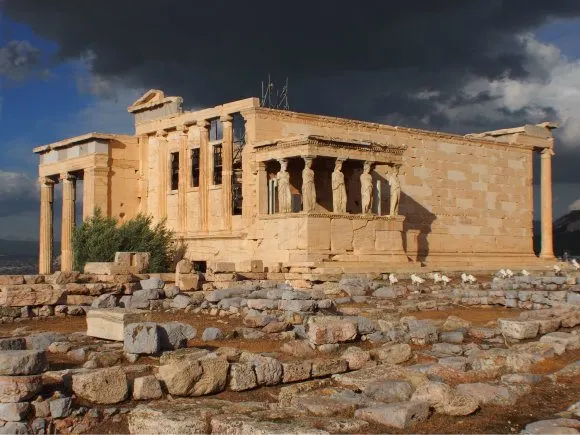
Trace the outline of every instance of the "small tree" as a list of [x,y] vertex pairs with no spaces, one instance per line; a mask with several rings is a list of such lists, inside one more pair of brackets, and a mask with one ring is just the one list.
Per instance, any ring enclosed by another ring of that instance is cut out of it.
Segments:
[[113,261],[116,252],[149,252],[151,256],[149,268],[149,272],[166,272],[171,268],[177,247],[173,231],[167,228],[165,220],[153,226],[152,217],[139,214],[134,218],[119,225],[117,219],[104,216],[99,209],[95,209],[94,215],[75,228],[73,234],[74,266],[76,270],[82,270],[87,262],[103,261],[107,262]]

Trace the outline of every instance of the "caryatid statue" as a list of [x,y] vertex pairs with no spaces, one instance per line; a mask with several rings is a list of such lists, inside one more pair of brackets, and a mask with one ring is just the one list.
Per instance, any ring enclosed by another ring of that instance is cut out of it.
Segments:
[[278,197],[279,213],[288,213],[292,211],[291,206],[291,199],[290,176],[287,171],[287,167],[288,163],[286,159],[282,159],[278,162],[280,162],[281,167],[280,171],[276,174],[278,193]]
[[362,213],[367,214],[371,213],[372,209],[373,185],[372,176],[370,173],[371,166],[371,162],[364,162],[363,172],[360,177],[361,187],[361,199]]
[[399,211],[399,204],[400,200],[401,188],[398,176],[398,166],[393,166],[388,175],[389,182],[390,188],[390,215],[394,216],[398,215]]
[[346,213],[347,199],[346,192],[344,175],[342,169],[343,160],[337,159],[335,163],[335,168],[332,174],[333,207],[333,211],[336,213]]
[[311,212],[315,211],[316,205],[316,193],[314,176],[314,172],[311,167],[312,167],[312,158],[308,157],[303,158],[305,162],[305,166],[302,172],[302,194],[303,212]]

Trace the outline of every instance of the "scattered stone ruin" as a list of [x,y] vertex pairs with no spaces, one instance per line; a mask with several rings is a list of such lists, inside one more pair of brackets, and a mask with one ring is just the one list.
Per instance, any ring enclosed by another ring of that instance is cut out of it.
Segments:
[[[304,266],[266,273],[260,260],[240,265],[224,262],[209,263],[205,273],[195,271],[190,260],[182,260],[172,274],[115,273],[118,267],[140,267],[130,261],[146,261],[146,257],[118,254],[115,262],[86,266],[103,274],[58,272],[52,275],[0,276],[0,420],[0,433],[124,432],[129,433],[359,433],[397,431],[576,433],[580,428],[580,274],[565,264],[554,270],[545,268],[505,276],[488,271],[472,271],[471,283],[458,272],[434,272],[333,274]],[[535,396],[549,390],[553,402],[537,403]],[[517,421],[504,416],[521,407],[527,411]],[[492,411],[497,418],[484,417]]]

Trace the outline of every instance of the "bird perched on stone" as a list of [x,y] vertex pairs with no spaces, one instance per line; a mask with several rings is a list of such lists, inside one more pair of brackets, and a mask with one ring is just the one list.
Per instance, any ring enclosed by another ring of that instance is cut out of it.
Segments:
[[572,259],[571,264],[572,262],[573,267],[578,271],[580,268],[580,264],[576,259]]
[[510,270],[512,269],[507,268],[505,271],[508,278],[512,278],[514,275],[513,271]]
[[466,273],[462,273],[461,275],[461,279],[463,283],[467,283],[468,281],[468,277]]
[[521,274],[524,276],[528,276],[530,275],[528,271],[524,269],[521,271]]
[[410,277],[413,284],[419,285],[420,284],[424,283],[424,279],[415,274],[412,274]]
[[394,274],[392,273],[390,273],[388,277],[388,279],[391,285],[392,285],[398,282],[398,280]]
[[559,275],[561,273],[561,269],[557,264],[553,266],[553,269],[556,275]]
[[502,268],[496,273],[496,277],[497,276],[503,279],[507,278],[508,275],[507,275],[506,271]]
[[448,284],[451,280],[449,277],[443,274],[442,276],[441,274],[441,281],[443,282],[443,286],[444,285]]
[[437,272],[432,275],[432,278],[435,284],[436,284],[442,281],[442,277],[440,273]]
[[473,284],[477,282],[477,280],[472,274],[468,274],[470,275],[467,275],[467,279],[469,283]]

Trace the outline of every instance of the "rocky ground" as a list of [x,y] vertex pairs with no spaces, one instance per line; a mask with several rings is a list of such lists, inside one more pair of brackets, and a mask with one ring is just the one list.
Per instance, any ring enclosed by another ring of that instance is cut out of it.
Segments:
[[[107,293],[90,295],[83,306],[75,296],[75,315],[68,315],[69,305],[25,306],[12,316],[4,316],[0,331],[0,433],[403,433],[474,433],[580,433],[580,290],[573,272],[561,276],[542,274],[502,278],[480,275],[476,284],[462,284],[456,276],[449,285],[435,284],[425,275],[426,282],[414,285],[404,278],[392,285],[385,275],[344,277],[336,281],[314,282],[308,288],[296,289],[291,282],[268,279],[234,281],[215,289],[183,292],[176,285],[154,277],[124,285]],[[5,300],[39,301],[35,286],[47,301],[57,289],[38,282],[27,288],[23,282],[3,288]],[[118,340],[107,340],[86,332],[88,328],[118,334]],[[92,284],[60,283],[59,291]],[[116,323],[116,319],[129,313],[138,321]]]

